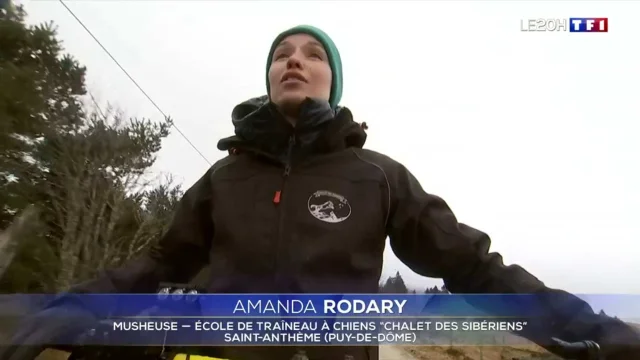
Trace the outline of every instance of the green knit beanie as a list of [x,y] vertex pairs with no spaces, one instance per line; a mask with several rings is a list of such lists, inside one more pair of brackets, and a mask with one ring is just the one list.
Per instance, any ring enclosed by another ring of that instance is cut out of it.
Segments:
[[322,30],[309,25],[299,25],[283,32],[276,37],[271,46],[267,62],[267,74],[266,78],[267,92],[270,96],[269,70],[272,62],[272,58],[276,48],[283,39],[294,34],[307,34],[313,37],[322,44],[328,57],[330,67],[332,71],[332,82],[329,102],[331,107],[335,109],[341,100],[343,83],[343,79],[342,64],[340,54],[335,44],[329,36]]

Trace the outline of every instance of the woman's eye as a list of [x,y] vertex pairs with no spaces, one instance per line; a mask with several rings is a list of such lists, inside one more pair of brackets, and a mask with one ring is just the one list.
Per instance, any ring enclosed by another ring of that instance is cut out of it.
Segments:
[[310,57],[320,59],[318,60],[323,60],[323,57],[319,54],[316,53],[312,53]]
[[274,58],[275,61],[280,60],[284,58],[286,58],[286,54],[282,53],[277,55]]

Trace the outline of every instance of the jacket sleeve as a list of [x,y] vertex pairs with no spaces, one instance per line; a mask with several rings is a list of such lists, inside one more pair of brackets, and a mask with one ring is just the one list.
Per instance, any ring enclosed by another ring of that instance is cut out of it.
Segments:
[[[542,282],[518,265],[505,265],[500,254],[490,251],[490,239],[487,234],[459,222],[443,199],[426,193],[412,174],[402,165],[392,162],[385,170],[389,184],[390,196],[389,216],[387,224],[391,247],[398,258],[414,271],[423,276],[443,279],[448,290],[459,294],[472,293],[535,294],[544,320],[534,325],[536,330],[521,335],[553,351],[550,345],[552,336],[570,342],[588,340],[593,340],[608,348],[612,354],[608,359],[621,359],[640,358],[640,335],[628,325],[615,318],[597,315],[587,303],[575,296],[563,291],[548,288]],[[499,308],[489,308],[488,304],[470,304],[491,313]]]
[[189,189],[188,189],[179,203],[170,227],[155,246],[151,248],[140,257],[129,261],[118,268],[106,271],[96,279],[76,286],[71,289],[70,293],[154,293],[161,282],[187,283],[196,275],[198,271],[208,263],[210,245],[213,235],[214,227],[211,215],[212,195],[212,187],[211,180],[212,168]]

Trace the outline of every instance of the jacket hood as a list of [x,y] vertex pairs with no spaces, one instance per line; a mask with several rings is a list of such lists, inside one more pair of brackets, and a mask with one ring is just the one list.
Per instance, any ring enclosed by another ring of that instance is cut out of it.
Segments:
[[281,115],[274,104],[270,101],[266,95],[249,99],[235,106],[232,112],[232,120],[236,135],[221,139],[218,143],[218,149],[233,152],[237,150],[252,150],[279,157],[288,145],[290,137],[294,136],[297,144],[310,152],[330,152],[352,147],[362,148],[367,136],[363,125],[355,122],[351,112],[347,108],[339,107],[334,110],[327,101],[309,98],[302,103],[298,122],[295,128]]

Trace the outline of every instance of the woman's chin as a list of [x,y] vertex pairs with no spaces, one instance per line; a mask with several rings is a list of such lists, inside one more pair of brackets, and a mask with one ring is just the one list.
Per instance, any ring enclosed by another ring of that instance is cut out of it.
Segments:
[[288,115],[297,115],[302,102],[306,99],[306,95],[300,94],[291,95],[293,96],[288,96],[280,98],[275,103],[283,114]]

